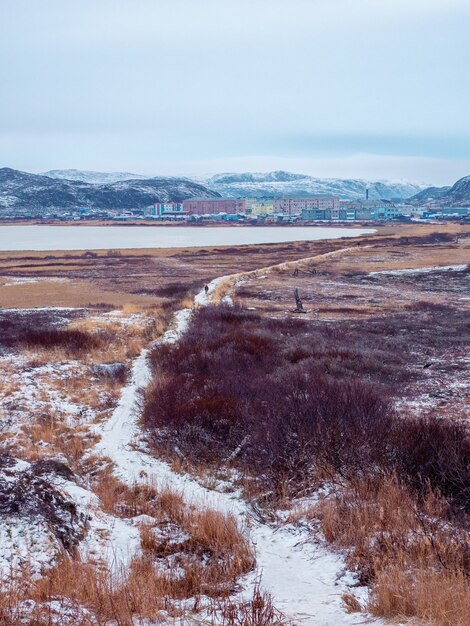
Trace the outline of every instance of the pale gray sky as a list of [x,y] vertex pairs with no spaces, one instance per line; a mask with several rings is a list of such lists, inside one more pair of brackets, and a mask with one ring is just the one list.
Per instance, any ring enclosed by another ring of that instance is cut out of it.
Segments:
[[218,171],[286,169],[320,176],[398,178],[444,184],[470,173],[470,0],[0,0],[0,165],[32,171],[61,168],[137,171],[148,175],[205,173]]

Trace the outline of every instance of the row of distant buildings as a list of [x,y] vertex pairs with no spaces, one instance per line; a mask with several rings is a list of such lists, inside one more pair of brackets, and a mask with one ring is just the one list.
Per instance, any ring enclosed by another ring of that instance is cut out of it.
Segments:
[[157,203],[149,207],[146,212],[146,216],[158,219],[174,219],[192,217],[214,218],[218,216],[225,216],[229,219],[239,216],[241,218],[280,220],[306,220],[311,221],[322,220],[326,221],[383,220],[395,219],[403,215],[410,215],[413,208],[387,201],[364,201],[348,202],[332,196],[314,196],[310,197],[263,199],[248,198],[230,199],[217,198],[209,199],[191,199],[180,202]]
[[209,215],[222,214],[233,215],[237,214],[244,215],[278,215],[300,216],[303,210],[339,210],[340,202],[338,198],[326,196],[318,196],[306,198],[282,198],[262,200],[253,198],[225,199],[221,198],[203,199],[191,199],[181,202],[157,203],[149,208],[149,214],[158,217],[171,214],[188,215]]

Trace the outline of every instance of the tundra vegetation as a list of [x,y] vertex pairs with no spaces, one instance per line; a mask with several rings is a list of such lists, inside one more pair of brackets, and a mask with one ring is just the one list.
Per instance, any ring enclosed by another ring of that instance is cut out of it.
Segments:
[[470,607],[470,435],[467,424],[438,414],[418,417],[394,406],[411,375],[406,365],[417,349],[436,344],[446,350],[469,335],[468,316],[440,307],[416,307],[394,317],[372,320],[365,326],[353,321],[337,325],[321,322],[265,319],[240,309],[221,306],[201,309],[195,315],[189,330],[176,345],[158,347],[151,355],[156,379],[147,394],[143,418],[157,450],[171,459],[176,449],[186,465],[209,473],[222,467],[236,471],[248,498],[264,511],[272,512],[324,487],[324,496],[304,514],[310,521],[319,520],[325,539],[348,553],[347,562],[363,583],[371,586],[370,612],[387,617],[417,616],[445,624],[467,624]]
[[[26,290],[31,289],[29,306],[40,307],[0,311],[0,425],[0,515],[8,530],[1,538],[9,551],[21,544],[18,533],[31,532],[30,554],[11,559],[11,571],[0,584],[0,625],[63,626],[129,626],[158,623],[205,623],[220,626],[286,626],[290,620],[276,609],[276,598],[263,591],[263,581],[254,585],[252,597],[237,594],[257,566],[249,531],[237,516],[186,500],[185,494],[142,475],[134,483],[118,473],[113,459],[96,454],[95,445],[130,376],[133,359],[148,347],[153,378],[141,400],[141,436],[132,445],[168,462],[174,471],[214,490],[229,492],[242,499],[254,518],[279,529],[287,523],[309,531],[312,542],[325,544],[342,556],[359,584],[369,587],[369,597],[344,594],[344,608],[394,620],[416,619],[439,626],[469,626],[470,607],[470,438],[468,428],[468,348],[470,344],[468,281],[469,236],[464,227],[451,226],[435,233],[427,226],[362,238],[357,242],[322,242],[212,250],[71,254],[0,257],[4,276],[38,278],[39,283],[0,285],[0,295],[12,306],[25,306]],[[213,291],[215,304],[194,309],[189,326],[176,343],[153,344],[169,326],[173,311],[192,304],[194,295],[211,277],[242,272]],[[135,549],[126,563],[114,568],[99,549],[119,538],[116,529],[133,537]],[[306,313],[294,313],[293,289],[298,288]],[[38,559],[45,541],[49,547],[48,562]],[[65,308],[41,308],[58,302]],[[223,304],[226,294],[235,304]]]
[[[415,617],[442,625],[467,624],[470,611],[470,434],[468,428],[468,383],[457,384],[466,378],[470,332],[469,318],[464,295],[468,287],[469,266],[399,275],[400,270],[382,276],[350,270],[343,275],[348,293],[341,298],[341,284],[334,279],[331,265],[319,274],[300,264],[300,272],[308,279],[303,290],[316,307],[311,316],[286,315],[286,269],[275,267],[278,278],[262,275],[241,285],[233,296],[239,306],[206,307],[195,312],[189,330],[176,345],[158,346],[151,356],[155,377],[147,392],[143,417],[157,451],[188,471],[206,476],[222,470],[234,477],[255,509],[268,517],[285,508],[317,528],[318,523],[326,540],[347,554],[347,564],[371,590],[367,608],[372,614],[389,618]],[[396,300],[389,292],[379,300],[365,302],[363,288],[398,290]],[[295,503],[317,493],[317,502],[295,514]],[[447,236],[430,235],[421,242],[425,247],[445,244]],[[417,395],[423,387],[436,402],[422,408]],[[356,599],[343,598],[351,611],[361,609]],[[453,402],[439,401],[446,397],[444,380]],[[295,280],[302,285],[302,274],[294,273]],[[327,292],[332,283],[335,294]]]

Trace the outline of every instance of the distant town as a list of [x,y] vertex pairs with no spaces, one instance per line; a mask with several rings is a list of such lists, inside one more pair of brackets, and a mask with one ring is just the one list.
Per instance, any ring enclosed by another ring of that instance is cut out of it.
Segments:
[[441,207],[433,209],[406,204],[402,201],[380,200],[347,201],[331,196],[311,196],[309,197],[290,197],[270,199],[248,198],[232,198],[190,199],[179,202],[156,202],[143,209],[131,209],[120,211],[89,207],[71,210],[58,211],[47,211],[40,216],[41,221],[77,221],[100,220],[123,221],[147,220],[156,221],[196,223],[205,222],[237,222],[255,224],[291,223],[300,222],[369,222],[429,220],[470,219],[470,207]]
[[432,209],[419,207],[399,201],[385,200],[369,200],[367,196],[363,201],[348,201],[332,196],[311,196],[305,197],[265,198],[237,198],[188,199],[181,202],[158,202],[149,206],[142,210],[130,210],[119,213],[88,208],[81,210],[79,216],[75,215],[73,219],[111,219],[115,220],[148,219],[159,221],[218,221],[260,223],[286,223],[302,221],[315,222],[358,222],[401,220],[464,219],[470,216],[470,207],[455,207]]
[[195,224],[207,222],[237,222],[255,225],[296,222],[307,223],[372,223],[393,221],[436,220],[470,220],[470,176],[461,178],[451,187],[429,187],[410,183],[386,181],[368,181],[357,179],[321,179],[284,171],[260,173],[230,173],[215,175],[196,181],[182,177],[161,177],[149,178],[124,172],[109,173],[74,170],[54,170],[39,175],[8,168],[0,168],[0,218],[4,221],[33,220],[43,222],[79,222],[98,221],[155,223],[160,222],[182,222],[186,224]]

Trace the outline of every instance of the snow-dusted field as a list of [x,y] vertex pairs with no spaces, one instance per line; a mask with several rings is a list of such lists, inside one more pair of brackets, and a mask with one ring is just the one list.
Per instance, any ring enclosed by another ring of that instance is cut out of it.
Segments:
[[[134,362],[131,381],[123,390],[120,401],[110,420],[97,428],[101,438],[91,453],[110,457],[114,462],[115,472],[120,479],[130,485],[140,482],[156,484],[182,494],[187,502],[195,505],[235,514],[246,527],[256,552],[257,570],[249,575],[243,583],[242,597],[250,598],[259,579],[263,588],[272,594],[276,607],[297,624],[308,626],[330,626],[363,623],[364,616],[346,613],[341,599],[344,593],[356,593],[362,601],[365,592],[364,588],[360,588],[354,576],[347,572],[341,555],[328,551],[322,544],[320,536],[314,544],[310,530],[292,524],[275,526],[257,521],[252,514],[249,507],[238,492],[228,494],[220,491],[207,489],[190,476],[175,473],[168,464],[148,454],[139,429],[139,401],[142,390],[151,380],[146,348]],[[186,329],[192,311],[186,309],[176,313],[173,327],[162,336],[161,342],[175,342]],[[216,287],[223,281],[223,277],[209,283],[207,295],[203,289],[195,298],[196,305],[203,306],[209,303]],[[129,527],[129,547],[133,544],[134,528]],[[382,623],[379,619],[369,623]],[[128,558],[128,552],[123,558]]]
[[[10,377],[12,387],[0,403],[10,418],[2,423],[3,429],[20,448],[23,442],[22,434],[30,411],[55,411],[67,428],[82,425],[97,442],[86,449],[84,458],[111,459],[116,478],[131,487],[137,483],[157,485],[181,494],[188,505],[212,509],[237,516],[255,550],[257,569],[241,580],[240,599],[249,599],[259,579],[262,588],[271,594],[276,607],[297,624],[330,626],[363,623],[364,615],[347,613],[343,607],[342,593],[353,593],[363,602],[366,589],[357,587],[357,581],[346,571],[342,557],[326,548],[320,537],[314,538],[307,527],[296,524],[268,524],[257,520],[239,490],[209,489],[191,476],[175,472],[168,464],[150,454],[139,426],[141,393],[151,379],[148,357],[151,346],[145,348],[132,362],[130,381],[123,387],[112,415],[70,400],[62,384],[72,372],[85,374],[86,367],[79,362],[48,364],[30,368],[24,357],[3,356],[2,364],[16,371]],[[75,507],[77,520],[88,520],[86,534],[79,542],[79,551],[82,558],[103,564],[119,574],[140,551],[139,517],[122,519],[104,511],[96,495],[82,479],[50,474],[48,480],[49,487]],[[0,520],[0,538],[3,548],[0,572],[4,580],[15,568],[32,566],[31,572],[36,576],[55,563],[61,551],[57,539],[43,520],[37,517],[31,525],[24,517],[14,518],[2,516]],[[176,312],[173,322],[159,342],[176,342],[189,324],[191,309]],[[217,289],[225,281],[223,277],[209,284],[208,293],[203,290],[195,297],[195,306],[204,306],[212,301]],[[15,471],[31,472],[30,464],[20,460],[6,476],[6,480],[14,480]],[[41,455],[55,450],[51,443],[40,442]]]
[[[227,479],[214,479],[184,473],[153,454],[141,426],[142,394],[153,378],[148,357],[155,343],[177,343],[191,322],[192,309],[186,308],[176,312],[165,333],[157,341],[146,343],[139,354],[129,361],[130,376],[118,391],[110,389],[94,374],[93,364],[85,360],[56,358],[48,362],[44,354],[35,357],[34,351],[5,351],[0,357],[0,370],[5,381],[0,396],[1,434],[11,445],[10,455],[18,455],[0,471],[2,484],[24,489],[32,476],[33,487],[26,490],[33,512],[22,516],[0,515],[0,539],[3,550],[0,562],[0,575],[5,581],[13,570],[23,569],[36,577],[56,563],[63,550],[55,527],[43,516],[41,499],[38,495],[43,487],[42,460],[55,460],[70,465],[71,457],[61,451],[61,443],[73,434],[77,436],[77,467],[82,463],[91,467],[108,466],[116,479],[129,489],[149,485],[181,495],[188,510],[213,510],[234,516],[255,551],[256,568],[239,579],[232,598],[244,601],[250,599],[257,584],[272,596],[275,607],[295,624],[329,626],[383,622],[364,613],[347,613],[342,596],[355,597],[363,608],[367,605],[368,591],[346,567],[345,555],[329,548],[319,530],[302,515],[290,517],[279,510],[270,522],[256,514],[241,492]],[[59,465],[47,474],[47,488],[65,512],[61,521],[74,541],[81,559],[107,569],[118,576],[142,553],[141,524],[159,525],[157,519],[144,515],[122,515],[105,507],[89,477],[65,473]],[[317,277],[316,297],[322,290],[346,290],[349,300],[371,290],[372,295],[392,289],[391,282],[412,279],[416,274],[434,277],[445,271],[445,279],[467,269],[465,265],[369,272],[346,282],[329,275]],[[263,284],[293,272],[293,263],[282,263],[270,268],[221,277],[214,280],[194,298],[194,307],[203,307],[213,303],[237,301],[236,290],[250,283]],[[88,324],[102,326],[118,324],[123,337],[132,326],[146,323],[139,313],[103,312],[86,313]],[[419,411],[432,406],[425,377],[412,395]],[[334,261],[344,253],[353,253],[356,248],[351,247],[322,254],[323,260]],[[62,323],[75,313],[70,309],[49,309]],[[430,359],[426,371],[431,383],[439,361]],[[454,381],[455,393],[464,394],[461,379]],[[53,435],[53,430],[60,433],[59,442]],[[369,252],[365,245],[360,253]]]

